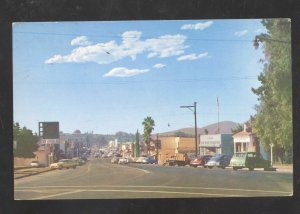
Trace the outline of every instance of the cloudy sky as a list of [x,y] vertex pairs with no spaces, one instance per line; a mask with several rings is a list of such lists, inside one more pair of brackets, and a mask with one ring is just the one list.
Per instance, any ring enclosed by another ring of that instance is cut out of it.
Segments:
[[38,131],[38,121],[59,121],[61,131],[72,132],[79,128],[82,132],[91,131],[103,134],[114,133],[118,131],[134,132],[138,129],[142,131],[142,120],[149,115],[155,120],[155,132],[163,132],[185,127],[193,127],[194,122],[193,113],[188,109],[178,108],[182,105],[192,105],[197,102],[197,116],[199,128],[217,122],[217,96],[219,101],[220,111],[220,121],[228,120],[241,123],[247,120],[253,112],[257,100],[251,91],[251,87],[258,87],[257,75],[262,71],[262,66],[258,61],[263,57],[262,50],[254,50],[252,41],[257,34],[265,31],[259,20],[184,20],[176,21],[65,22],[31,23],[13,23],[13,32],[14,120],[34,131]]

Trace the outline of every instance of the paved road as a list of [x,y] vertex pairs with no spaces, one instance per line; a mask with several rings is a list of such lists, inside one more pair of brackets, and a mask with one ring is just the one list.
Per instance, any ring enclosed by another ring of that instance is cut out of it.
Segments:
[[77,199],[95,199],[118,198],[172,198],[195,197],[237,197],[260,196],[288,196],[292,194],[292,173],[269,172],[259,171],[250,172],[245,170],[234,171],[231,169],[212,169],[185,167],[176,167],[152,165],[147,165],[131,164],[125,165],[111,164],[104,160],[95,159],[90,161],[86,164],[75,169],[56,170],[36,175],[15,180],[15,200],[26,200]]

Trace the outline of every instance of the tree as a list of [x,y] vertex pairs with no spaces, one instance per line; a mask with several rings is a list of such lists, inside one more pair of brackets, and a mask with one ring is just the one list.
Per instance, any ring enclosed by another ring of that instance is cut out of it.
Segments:
[[233,135],[240,132],[244,130],[243,125],[242,124],[238,124],[236,127],[231,129],[231,131]]
[[81,134],[81,131],[77,129],[77,130],[74,131],[73,134]]
[[209,135],[207,134],[209,133],[207,129],[204,130],[205,135]]
[[290,154],[290,160],[292,153],[292,128],[292,89],[291,56],[291,23],[289,19],[263,19],[262,24],[267,28],[267,33],[258,35],[255,38],[253,47],[258,48],[259,44],[263,44],[265,58],[260,61],[264,64],[263,72],[257,77],[261,84],[257,89],[252,88],[253,93],[258,96],[259,103],[256,107],[256,113],[253,125],[254,130],[260,139],[261,143],[268,147],[269,147],[272,142],[276,148],[284,148],[285,151]]
[[146,143],[147,147],[147,153],[149,154],[151,137],[151,134],[154,129],[155,124],[154,121],[151,117],[146,117],[148,118],[145,118],[142,124],[144,127],[143,137],[143,141]]
[[140,155],[140,151],[139,138],[139,134],[138,129],[135,136],[135,157],[139,157]]
[[13,135],[14,141],[17,141],[17,147],[14,153],[14,156],[19,157],[27,158],[31,158],[35,157],[34,153],[38,148],[37,141],[38,143],[38,136],[33,134],[31,130],[26,128],[27,127],[20,128],[20,127],[19,123],[14,123],[13,126]]
[[176,137],[188,137],[188,134],[184,133],[186,132],[180,131],[176,131],[175,134]]

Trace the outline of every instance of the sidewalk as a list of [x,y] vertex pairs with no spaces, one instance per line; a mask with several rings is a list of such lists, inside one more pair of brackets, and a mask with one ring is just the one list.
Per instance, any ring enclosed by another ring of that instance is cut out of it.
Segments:
[[293,165],[291,164],[273,164],[273,167],[276,168],[276,171],[281,172],[286,172],[293,173]]
[[14,169],[14,179],[18,179],[34,175],[46,172],[53,170],[55,169],[51,169],[48,167],[37,168],[27,167],[17,167],[15,168]]

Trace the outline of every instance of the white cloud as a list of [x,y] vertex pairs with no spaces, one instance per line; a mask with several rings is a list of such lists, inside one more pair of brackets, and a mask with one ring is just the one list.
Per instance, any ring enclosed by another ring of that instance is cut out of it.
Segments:
[[79,46],[84,46],[93,44],[89,41],[88,42],[88,38],[85,36],[81,36],[77,37],[71,41],[71,45],[74,46],[78,45]]
[[167,65],[159,63],[157,65],[156,63],[153,67],[158,69],[161,68],[165,67]]
[[158,37],[160,38],[149,39],[145,40],[146,48],[150,53],[148,54],[148,58],[151,58],[157,56],[161,58],[169,57],[179,55],[184,53],[184,49],[185,49],[189,46],[183,45],[186,40],[186,36],[180,35],[166,35],[162,36]]
[[234,33],[235,36],[240,37],[241,37],[247,34],[248,32],[248,30],[242,30],[244,31],[239,31]]
[[[94,62],[100,64],[108,64],[122,59],[129,56],[132,60],[136,59],[137,55],[147,52],[148,54],[147,58],[157,57],[161,58],[174,56],[181,55],[188,46],[185,45],[186,37],[182,35],[167,35],[161,36],[157,38],[153,38],[145,40],[141,40],[142,33],[138,31],[127,31],[122,34],[122,41],[119,45],[114,40],[104,43],[100,43],[87,46],[81,46],[72,50],[72,52],[68,55],[63,56],[59,54],[53,56],[45,61],[45,63],[54,63],[73,62],[77,63],[84,62]],[[89,41],[80,39],[79,41]],[[77,44],[74,41],[73,44]]]
[[203,58],[209,55],[208,54],[206,51],[205,53],[203,53],[196,55],[195,53],[187,55],[184,55],[177,58],[178,61],[193,60],[195,60]]
[[112,70],[102,76],[105,77],[127,77],[134,76],[140,74],[145,73],[149,71],[149,69],[128,69],[124,67],[116,67],[118,68],[113,68]]
[[209,27],[213,24],[213,21],[209,21],[202,23],[190,24],[186,24],[181,27],[182,30],[203,30]]

